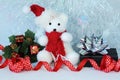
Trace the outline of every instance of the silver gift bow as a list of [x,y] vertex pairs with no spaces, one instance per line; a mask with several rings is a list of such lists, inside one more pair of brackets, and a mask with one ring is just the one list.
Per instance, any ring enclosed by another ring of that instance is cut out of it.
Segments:
[[108,46],[108,45],[104,43],[102,36],[103,35],[97,36],[95,36],[94,34],[90,37],[86,36],[82,39],[80,40],[80,44],[77,45],[78,49],[79,47],[80,49],[79,53],[83,55],[88,54],[89,54],[89,50],[90,51],[93,53],[107,54],[106,48],[107,50]]

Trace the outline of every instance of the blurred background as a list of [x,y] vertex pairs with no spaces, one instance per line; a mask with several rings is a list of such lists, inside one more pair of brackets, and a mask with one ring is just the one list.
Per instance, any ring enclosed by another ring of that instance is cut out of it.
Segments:
[[28,29],[29,29],[35,32],[37,31],[37,34],[41,35],[42,33],[43,35],[43,30],[36,25],[35,24],[34,20],[35,16],[31,13],[26,14],[22,11],[24,6],[29,6],[34,3],[40,4],[42,6],[48,9],[52,9],[57,11],[60,12],[66,13],[69,17],[69,20],[67,26],[67,30],[72,33],[72,34],[74,37],[72,44],[73,44],[74,48],[76,44],[80,42],[80,39],[84,37],[86,35],[90,36],[91,35],[94,33],[96,35],[103,35],[104,41],[108,43],[109,47],[116,48],[120,56],[120,53],[120,12],[120,0],[13,0],[0,0],[0,44],[6,45],[10,44],[9,43],[8,37],[14,34],[14,35],[18,35],[22,34]]

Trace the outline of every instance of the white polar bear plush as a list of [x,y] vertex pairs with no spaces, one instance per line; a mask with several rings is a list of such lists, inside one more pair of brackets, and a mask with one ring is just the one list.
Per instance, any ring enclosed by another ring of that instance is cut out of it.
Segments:
[[34,5],[31,5],[30,9],[36,16],[35,23],[41,27],[43,27],[45,30],[45,35],[41,36],[38,38],[38,42],[43,46],[45,46],[45,49],[39,52],[37,56],[38,61],[48,61],[46,62],[50,63],[58,56],[56,55],[61,55],[63,56],[73,64],[74,64],[74,65],[78,63],[79,59],[79,54],[74,51],[71,46],[71,44],[70,44],[73,38],[71,34],[66,31],[66,26],[68,19],[67,15],[66,15],[62,13],[58,13],[52,10],[47,10],[40,6],[36,4],[32,4]]

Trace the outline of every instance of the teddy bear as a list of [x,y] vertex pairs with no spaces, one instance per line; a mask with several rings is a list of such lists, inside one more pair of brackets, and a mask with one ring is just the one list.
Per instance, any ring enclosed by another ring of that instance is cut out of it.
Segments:
[[59,13],[53,10],[49,10],[36,4],[33,4],[31,5],[29,10],[34,13],[36,17],[35,20],[36,25],[40,26],[41,27],[45,30],[45,34],[39,37],[38,38],[38,43],[43,46],[45,46],[45,49],[41,51],[37,54],[37,57],[38,61],[48,61],[46,62],[50,63],[56,59],[58,55],[60,55],[64,57],[64,58],[68,60],[73,64],[74,64],[74,65],[78,63],[79,59],[79,54],[74,51],[71,45],[71,42],[73,38],[71,34],[68,31],[67,33],[66,27],[68,19],[68,16],[67,15],[63,13]]

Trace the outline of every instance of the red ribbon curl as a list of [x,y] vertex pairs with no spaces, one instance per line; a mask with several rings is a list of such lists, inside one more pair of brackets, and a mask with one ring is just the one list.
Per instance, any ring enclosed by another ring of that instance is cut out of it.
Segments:
[[[0,64],[0,69],[4,68],[8,65],[10,70],[17,73],[22,71],[25,70],[29,71],[32,70],[36,71],[40,69],[41,69],[42,66],[44,66],[46,70],[52,72],[56,72],[64,65],[68,67],[71,71],[78,71],[82,70],[82,69],[85,65],[87,62],[91,62],[90,63],[93,67],[93,68],[97,70],[106,72],[107,73],[111,71],[114,71],[119,72],[120,70],[120,59],[117,61],[116,61],[113,59],[108,55],[104,55],[101,61],[101,63],[99,67],[97,63],[94,59],[90,59],[88,58],[84,59],[79,63],[77,67],[76,67],[69,61],[62,58],[62,56],[59,56],[52,69],[51,65],[47,62],[43,61],[38,62],[36,66],[33,68],[31,63],[30,62],[29,57],[21,58],[18,59],[18,62],[14,63],[13,63],[11,59],[6,59],[2,64],[1,66]],[[0,46],[0,50],[3,50],[4,48],[1,44]],[[2,57],[1,55],[0,57],[0,62],[1,62],[3,58]]]

